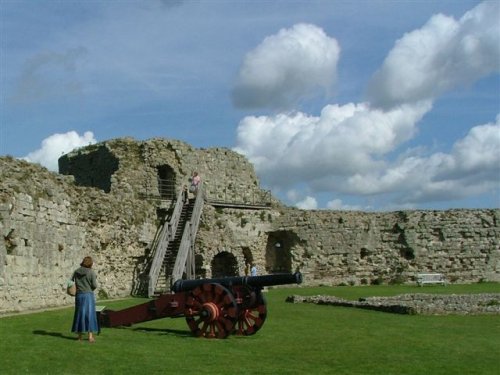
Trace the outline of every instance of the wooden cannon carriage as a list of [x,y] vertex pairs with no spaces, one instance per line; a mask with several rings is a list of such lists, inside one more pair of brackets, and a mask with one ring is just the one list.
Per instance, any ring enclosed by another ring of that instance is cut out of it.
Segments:
[[146,321],[170,317],[185,317],[188,325],[194,335],[207,338],[226,338],[229,334],[246,335],[253,335],[261,328],[265,321],[267,313],[266,302],[262,292],[262,287],[298,283],[302,283],[302,275],[298,272],[292,274],[277,274],[258,276],[231,277],[214,279],[178,280],[172,285],[172,294],[162,294],[157,298],[148,302],[117,311],[105,309],[101,311],[99,319],[101,326],[106,327],[126,326]]

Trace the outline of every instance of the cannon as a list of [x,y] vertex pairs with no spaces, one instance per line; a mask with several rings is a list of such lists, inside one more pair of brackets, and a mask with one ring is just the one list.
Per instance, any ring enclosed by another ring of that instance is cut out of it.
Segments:
[[290,274],[276,274],[257,276],[228,277],[212,279],[178,280],[171,287],[171,293],[160,294],[157,298],[147,302],[117,311],[105,309],[99,313],[99,322],[102,327],[108,327],[127,326],[142,322],[169,317],[185,317],[188,327],[195,336],[207,338],[225,338],[231,334],[247,336],[255,334],[263,325],[266,319],[267,313],[266,301],[262,293],[263,287],[270,286],[302,283],[302,276],[300,272]]

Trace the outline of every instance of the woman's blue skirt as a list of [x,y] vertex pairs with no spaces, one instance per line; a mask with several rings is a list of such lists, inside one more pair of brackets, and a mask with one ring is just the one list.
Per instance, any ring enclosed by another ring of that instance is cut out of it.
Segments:
[[95,298],[93,292],[78,292],[75,297],[75,309],[72,327],[72,332],[78,333],[89,332],[98,332],[98,324],[96,315],[95,304]]

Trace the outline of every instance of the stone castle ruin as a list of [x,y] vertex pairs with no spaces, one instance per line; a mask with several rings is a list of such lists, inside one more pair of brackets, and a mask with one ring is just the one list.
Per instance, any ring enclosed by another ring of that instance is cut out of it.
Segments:
[[[126,297],[132,294],[152,296],[166,291],[176,278],[218,277],[244,275],[249,264],[256,264],[260,274],[301,271],[306,285],[366,285],[384,283],[415,283],[416,274],[422,272],[442,272],[449,282],[466,283],[485,281],[500,281],[500,209],[432,211],[363,212],[318,210],[306,211],[284,206],[267,191],[261,188],[252,165],[242,156],[226,148],[196,149],[183,142],[159,138],[143,141],[127,138],[107,141],[72,151],[59,159],[59,175],[42,167],[9,157],[0,157],[0,314],[71,304],[73,299],[63,293],[65,283],[84,256],[92,255],[99,282],[98,294],[100,298]],[[202,176],[202,184],[199,194],[183,204],[180,193],[194,170]]]

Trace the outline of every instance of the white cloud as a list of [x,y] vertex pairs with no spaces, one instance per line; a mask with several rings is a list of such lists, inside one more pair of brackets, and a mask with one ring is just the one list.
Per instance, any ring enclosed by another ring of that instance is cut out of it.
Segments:
[[382,157],[413,136],[416,124],[430,108],[430,103],[422,103],[412,106],[403,106],[386,112],[376,109],[371,109],[367,103],[362,104],[332,105],[326,106],[319,117],[309,116],[303,113],[285,114],[274,116],[246,117],[240,122],[237,132],[237,140],[238,146],[235,150],[247,156],[254,164],[258,172],[269,184],[283,187],[307,180],[309,185],[323,185],[323,181],[327,181],[328,189],[333,187],[337,184],[330,185],[331,177],[343,177],[358,173],[365,173],[384,166],[385,162]]
[[97,142],[92,132],[88,131],[81,136],[76,131],[72,131],[62,134],[54,134],[46,138],[42,141],[41,148],[26,155],[23,159],[34,163],[38,163],[52,171],[58,171],[58,160],[60,156],[76,148],[86,146]]
[[368,100],[374,105],[386,108],[402,104],[434,99],[443,93],[458,86],[469,84],[491,73],[500,71],[500,5],[496,0],[482,3],[465,14],[459,21],[441,14],[433,16],[422,28],[408,33],[396,43],[368,86]]
[[302,200],[296,203],[295,206],[300,209],[309,210],[317,209],[318,205],[316,200],[314,197],[308,196]]
[[399,160],[383,169],[375,170],[366,174],[357,173],[345,180],[343,188],[356,194],[366,195],[371,194],[398,193],[399,197],[399,203],[406,204],[443,200],[459,199],[475,194],[480,194],[500,188],[500,115],[495,123],[482,125],[473,127],[465,137],[455,143],[451,153],[437,153],[427,156],[410,155]]
[[291,204],[297,208],[310,210],[317,209],[318,205],[317,201],[314,197],[308,196],[304,197],[304,193],[296,189],[291,189],[286,192],[286,196],[289,201],[293,203]]
[[452,155],[456,163],[456,169],[461,173],[473,173],[479,170],[488,171],[498,171],[500,167],[500,115],[496,118],[496,123],[488,124],[472,128],[465,138],[459,141],[454,145]]
[[256,108],[268,107],[275,108],[289,108],[303,98],[313,94],[319,89],[328,90],[336,78],[336,67],[340,52],[340,49],[336,40],[327,36],[322,29],[314,25],[306,24],[296,24],[290,29],[281,29],[278,34],[267,37],[257,48],[247,54],[240,70],[236,85],[233,91],[233,102],[237,107]]
[[[285,190],[305,185],[308,197],[298,203],[304,207],[313,207],[317,203],[312,194],[320,192],[340,193],[367,197],[390,197],[392,206],[411,207],[417,203],[458,199],[500,189],[500,128],[498,123],[473,127],[467,136],[456,142],[451,153],[425,154],[425,146],[406,151],[402,147],[417,134],[417,125],[424,115],[432,109],[433,100],[445,91],[474,81],[498,69],[500,53],[500,27],[498,21],[500,3],[489,2],[481,4],[464,15],[459,22],[442,15],[433,16],[425,26],[406,35],[398,41],[370,85],[370,98],[373,102],[325,106],[319,117],[300,112],[284,113],[273,116],[248,116],[240,122],[237,131],[237,151],[247,156],[254,164],[263,183],[275,190]],[[329,208],[344,207],[340,201],[334,200],[328,203]],[[277,70],[277,59],[271,70]]]
[[428,178],[421,184],[421,188],[416,190],[410,199],[417,201],[448,198],[452,197],[460,198],[500,189],[500,116],[497,116],[496,123],[492,123],[473,127],[465,137],[455,143],[450,154],[436,154],[427,159],[423,159],[423,168],[427,169]]
[[[439,152],[427,155],[424,149],[411,150],[392,162],[385,158],[377,162],[372,159],[371,168],[361,168],[351,163],[352,170],[343,170],[340,165],[320,168],[306,160],[302,168],[305,174],[309,165],[310,179],[302,178],[289,167],[282,161],[278,163],[281,168],[268,171],[267,180],[279,184],[279,180],[271,173],[280,173],[282,180],[291,174],[297,184],[307,180],[307,185],[310,191],[333,191],[353,195],[370,197],[391,195],[395,203],[391,205],[391,209],[415,207],[416,204],[428,202],[453,200],[490,192],[500,189],[500,114],[495,122],[473,127],[465,137],[455,142],[450,153]],[[354,210],[371,208],[345,205],[339,200],[334,200],[327,203],[327,208]],[[347,164],[350,157],[355,157],[359,150],[353,145],[346,144],[345,151],[351,149],[344,159]],[[295,190],[295,198],[290,201],[296,202],[300,193]],[[316,174],[312,179],[313,169]]]

